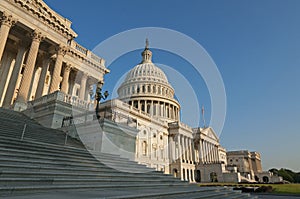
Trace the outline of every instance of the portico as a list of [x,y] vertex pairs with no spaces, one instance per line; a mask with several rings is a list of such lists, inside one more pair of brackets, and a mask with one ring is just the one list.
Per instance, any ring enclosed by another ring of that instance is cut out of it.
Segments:
[[91,85],[95,84],[99,81],[103,80],[103,75],[109,72],[105,67],[105,61],[73,40],[78,36],[71,28],[71,22],[56,13],[52,10],[42,1],[33,1],[19,0],[15,3],[5,0],[0,6],[0,75],[0,106],[21,111],[27,109],[27,102],[58,91],[84,101],[89,101],[89,89]]

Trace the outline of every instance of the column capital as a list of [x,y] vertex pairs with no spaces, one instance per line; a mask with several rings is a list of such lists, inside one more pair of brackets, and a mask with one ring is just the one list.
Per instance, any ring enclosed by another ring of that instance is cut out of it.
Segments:
[[42,33],[41,31],[40,33],[40,31],[36,29],[37,30],[35,30],[30,34],[32,35],[30,35],[34,42],[35,41],[41,42],[45,37]]
[[81,78],[83,79],[87,79],[88,77],[88,73],[82,71],[82,75]]
[[63,56],[67,53],[68,49],[67,47],[62,45],[58,45],[56,48],[57,52],[58,55],[62,55]]
[[14,25],[17,21],[17,19],[13,18],[13,17],[12,15],[5,12],[4,11],[0,19],[1,23],[1,25],[5,25],[10,27]]
[[66,65],[65,63],[65,71],[69,71],[67,72],[71,71],[72,67],[73,68],[71,64],[67,63]]

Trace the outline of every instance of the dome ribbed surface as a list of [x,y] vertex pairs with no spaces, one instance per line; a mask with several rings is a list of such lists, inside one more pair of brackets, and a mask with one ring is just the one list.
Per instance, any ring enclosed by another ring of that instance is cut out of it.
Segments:
[[143,63],[134,67],[127,75],[123,84],[130,83],[138,81],[144,81],[157,82],[161,83],[168,84],[168,80],[164,72],[159,68],[152,63]]

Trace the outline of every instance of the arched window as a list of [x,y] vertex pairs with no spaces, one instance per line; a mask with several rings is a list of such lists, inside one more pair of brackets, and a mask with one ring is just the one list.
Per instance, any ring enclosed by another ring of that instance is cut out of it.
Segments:
[[142,152],[143,156],[147,156],[147,143],[148,142],[144,141],[142,143]]

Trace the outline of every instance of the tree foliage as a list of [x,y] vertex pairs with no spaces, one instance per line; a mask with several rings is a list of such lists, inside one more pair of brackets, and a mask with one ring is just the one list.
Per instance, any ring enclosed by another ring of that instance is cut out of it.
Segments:
[[300,183],[300,172],[297,173],[291,170],[282,168],[279,170],[275,168],[270,169],[269,171],[274,173],[274,174],[282,177],[284,181],[285,180],[288,181],[292,183]]

